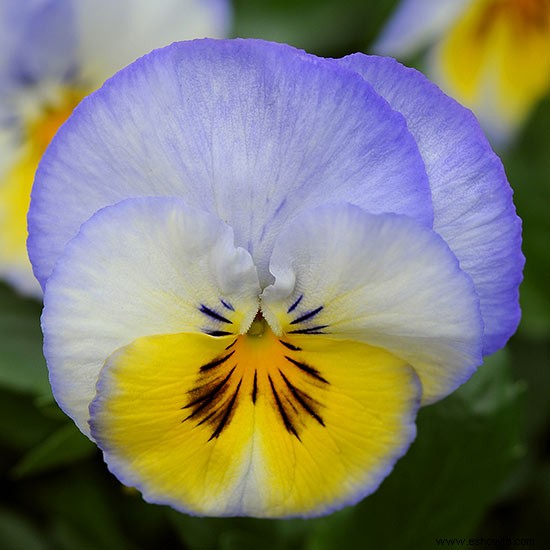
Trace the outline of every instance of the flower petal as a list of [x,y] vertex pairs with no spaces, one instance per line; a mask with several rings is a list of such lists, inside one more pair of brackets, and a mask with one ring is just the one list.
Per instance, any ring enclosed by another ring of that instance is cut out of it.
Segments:
[[1,81],[7,79],[12,82],[33,84],[44,78],[55,80],[63,79],[74,66],[76,59],[75,53],[76,37],[73,26],[74,20],[74,3],[70,0],[47,0],[37,1],[2,0],[0,8],[0,92],[5,83]]
[[100,374],[97,395],[90,408],[92,432],[112,472],[126,484],[139,487],[148,501],[169,505],[188,513],[222,516],[243,515],[278,517],[319,515],[355,502],[374,491],[415,436],[414,419],[418,405],[419,385],[412,369],[386,352],[361,343],[297,337],[280,341],[269,329],[260,337],[247,335],[217,339],[198,334],[176,334],[139,339],[111,356]]
[[517,217],[512,200],[512,192],[500,161],[491,149],[472,114],[442,92],[419,72],[405,67],[391,59],[356,54],[343,59],[342,63],[358,72],[389,102],[392,107],[403,114],[423,156],[431,187],[434,210],[434,230],[442,236],[458,259],[461,267],[473,280],[480,300],[483,319],[485,325],[484,354],[489,354],[501,348],[515,331],[520,319],[518,288],[521,281],[524,258],[521,252],[521,220]]
[[179,199],[159,198],[128,199],[99,212],[86,222],[60,258],[46,288],[42,322],[45,341],[45,352],[55,399],[83,432],[87,433],[88,407],[94,395],[96,381],[103,363],[114,350],[142,336],[187,331],[202,332],[216,336],[246,331],[258,309],[258,283],[256,271],[248,254],[243,249],[234,249],[231,229],[212,216],[186,207]]
[[83,77],[96,87],[102,84],[104,80],[140,56],[152,50],[169,44],[175,41],[203,37],[222,37],[228,34],[231,17],[231,7],[228,0],[157,0],[153,2],[147,0],[80,0],[75,3],[77,33],[79,38],[78,53]]
[[339,198],[378,212],[408,213],[427,225],[432,223],[431,201],[423,162],[400,114],[394,112],[357,74],[287,46],[252,40],[217,41],[202,40],[175,44],[144,57],[109,80],[101,90],[83,101],[60,131],[43,158],[34,187],[29,222],[31,260],[39,280],[44,284],[57,257],[83,221],[99,208],[127,197],[154,195],[183,196],[189,205],[214,213],[234,228],[236,243],[248,250],[253,257],[263,285],[272,282],[267,267],[274,239],[286,222],[298,217],[302,209]]
[[399,57],[411,56],[419,49],[427,45],[434,39],[441,35],[454,20],[467,6],[472,0],[421,0],[403,0],[383,30],[380,36],[372,47],[372,51],[384,55]]
[[338,338],[357,340],[386,349],[409,362],[417,372],[423,387],[423,403],[429,403],[445,396],[466,380],[481,362],[481,342],[483,331],[477,295],[468,276],[459,269],[457,260],[437,234],[407,217],[394,215],[373,215],[351,205],[335,205],[322,207],[306,213],[278,238],[269,267],[276,279],[274,285],[265,289],[262,298],[262,312],[277,334],[303,334],[313,338],[323,333]]
[[550,91],[550,5],[547,0],[537,0],[533,2],[473,2],[469,8],[455,23],[435,46],[428,57],[430,73],[438,84],[449,94],[474,111],[494,142],[503,145],[507,144],[525,121],[535,104]]
[[[27,146],[12,150],[11,166],[0,167],[0,277],[25,294],[42,297],[42,289],[33,275],[26,248],[27,231],[26,222],[26,216],[30,201],[31,187],[35,171],[39,161],[39,151],[32,147]],[[7,148],[11,145],[6,143]]]

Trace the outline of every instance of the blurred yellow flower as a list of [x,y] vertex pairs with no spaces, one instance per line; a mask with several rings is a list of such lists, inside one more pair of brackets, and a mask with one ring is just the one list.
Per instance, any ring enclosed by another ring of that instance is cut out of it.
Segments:
[[507,144],[521,127],[535,105],[550,89],[550,0],[444,0],[440,2],[421,0],[404,0],[374,46],[374,50],[382,54],[404,57],[426,46],[430,46],[427,56],[427,70],[442,89],[474,111],[496,144]]

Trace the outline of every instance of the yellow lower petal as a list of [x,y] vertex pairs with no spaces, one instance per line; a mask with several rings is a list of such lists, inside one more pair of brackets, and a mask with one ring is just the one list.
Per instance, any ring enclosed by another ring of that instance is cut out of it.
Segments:
[[147,500],[171,505],[183,511],[206,515],[249,515],[261,517],[314,516],[356,501],[375,489],[409,445],[415,433],[414,421],[420,389],[412,369],[385,351],[359,343],[309,335],[279,338],[269,329],[256,334],[217,338],[197,333],[144,337],[115,353],[104,366],[91,410],[92,434],[102,449],[113,472],[126,484],[139,487]]

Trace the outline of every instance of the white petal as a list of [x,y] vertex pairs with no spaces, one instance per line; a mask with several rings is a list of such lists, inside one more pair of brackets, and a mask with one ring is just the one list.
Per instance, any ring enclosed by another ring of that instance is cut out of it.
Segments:
[[[83,432],[88,434],[88,406],[95,393],[95,384],[103,363],[112,352],[142,336],[183,332],[200,332],[215,335],[220,331],[231,334],[246,331],[257,311],[259,287],[256,271],[249,254],[242,249],[234,249],[232,230],[211,215],[187,208],[179,199],[161,198],[128,199],[99,212],[83,225],[80,232],[69,244],[60,258],[48,283],[45,294],[45,307],[42,321],[45,340],[45,352],[54,394],[61,407],[72,417]],[[215,315],[226,320],[216,320]]]
[[478,299],[469,277],[459,269],[457,260],[438,235],[409,218],[390,214],[373,215],[351,205],[324,206],[305,214],[279,238],[275,246],[270,266],[276,281],[273,286],[266,288],[262,296],[262,311],[274,330],[280,333],[314,335],[321,333],[337,338],[356,340],[384,348],[406,360],[415,368],[423,386],[423,402],[428,403],[445,396],[466,380],[481,362],[481,343],[483,332]]

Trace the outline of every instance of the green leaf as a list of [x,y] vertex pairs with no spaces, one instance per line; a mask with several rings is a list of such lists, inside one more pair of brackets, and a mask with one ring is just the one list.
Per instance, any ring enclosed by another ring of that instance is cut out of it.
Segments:
[[34,399],[30,396],[7,391],[0,389],[0,445],[19,452],[23,452],[40,443],[67,420],[63,418],[54,418],[49,414],[44,414],[44,409],[38,408]]
[[548,236],[550,232],[550,219],[547,212],[550,201],[550,187],[548,177],[550,166],[548,131],[550,124],[550,95],[539,104],[516,147],[503,156],[503,160],[509,180],[514,189],[514,201],[517,207],[518,213],[523,220],[523,251],[527,259],[520,294],[523,316],[519,331],[531,337],[548,339],[550,332],[550,317],[548,275],[550,268],[550,256],[548,252]]
[[40,327],[40,320],[41,304],[33,300],[24,298],[16,294],[5,285],[0,284],[0,385],[11,390],[29,393],[43,397],[51,397],[51,394],[46,366],[42,351],[42,335]]
[[87,438],[71,423],[65,425],[53,433],[41,444],[35,447],[24,456],[15,467],[12,472],[15,478],[25,477],[36,474],[78,461],[88,457],[96,451],[96,446]]
[[43,540],[43,538],[34,525],[25,517],[13,511],[4,508],[0,508],[0,549],[5,550],[47,550],[47,545]]
[[88,460],[75,467],[68,467],[61,471],[51,471],[48,475],[38,476],[29,482],[19,484],[20,488],[19,500],[26,503],[31,515],[40,514],[56,542],[52,547],[69,550],[76,548],[111,550],[130,549],[136,548],[129,540],[120,520],[122,502],[120,498],[121,485],[107,472],[104,464]]
[[257,2],[246,0],[234,0],[235,18],[234,35],[260,38],[287,43],[320,55],[337,56],[360,50],[374,39],[382,23],[389,15],[397,0],[370,2],[362,0],[349,0],[345,2],[334,0],[264,0]]

